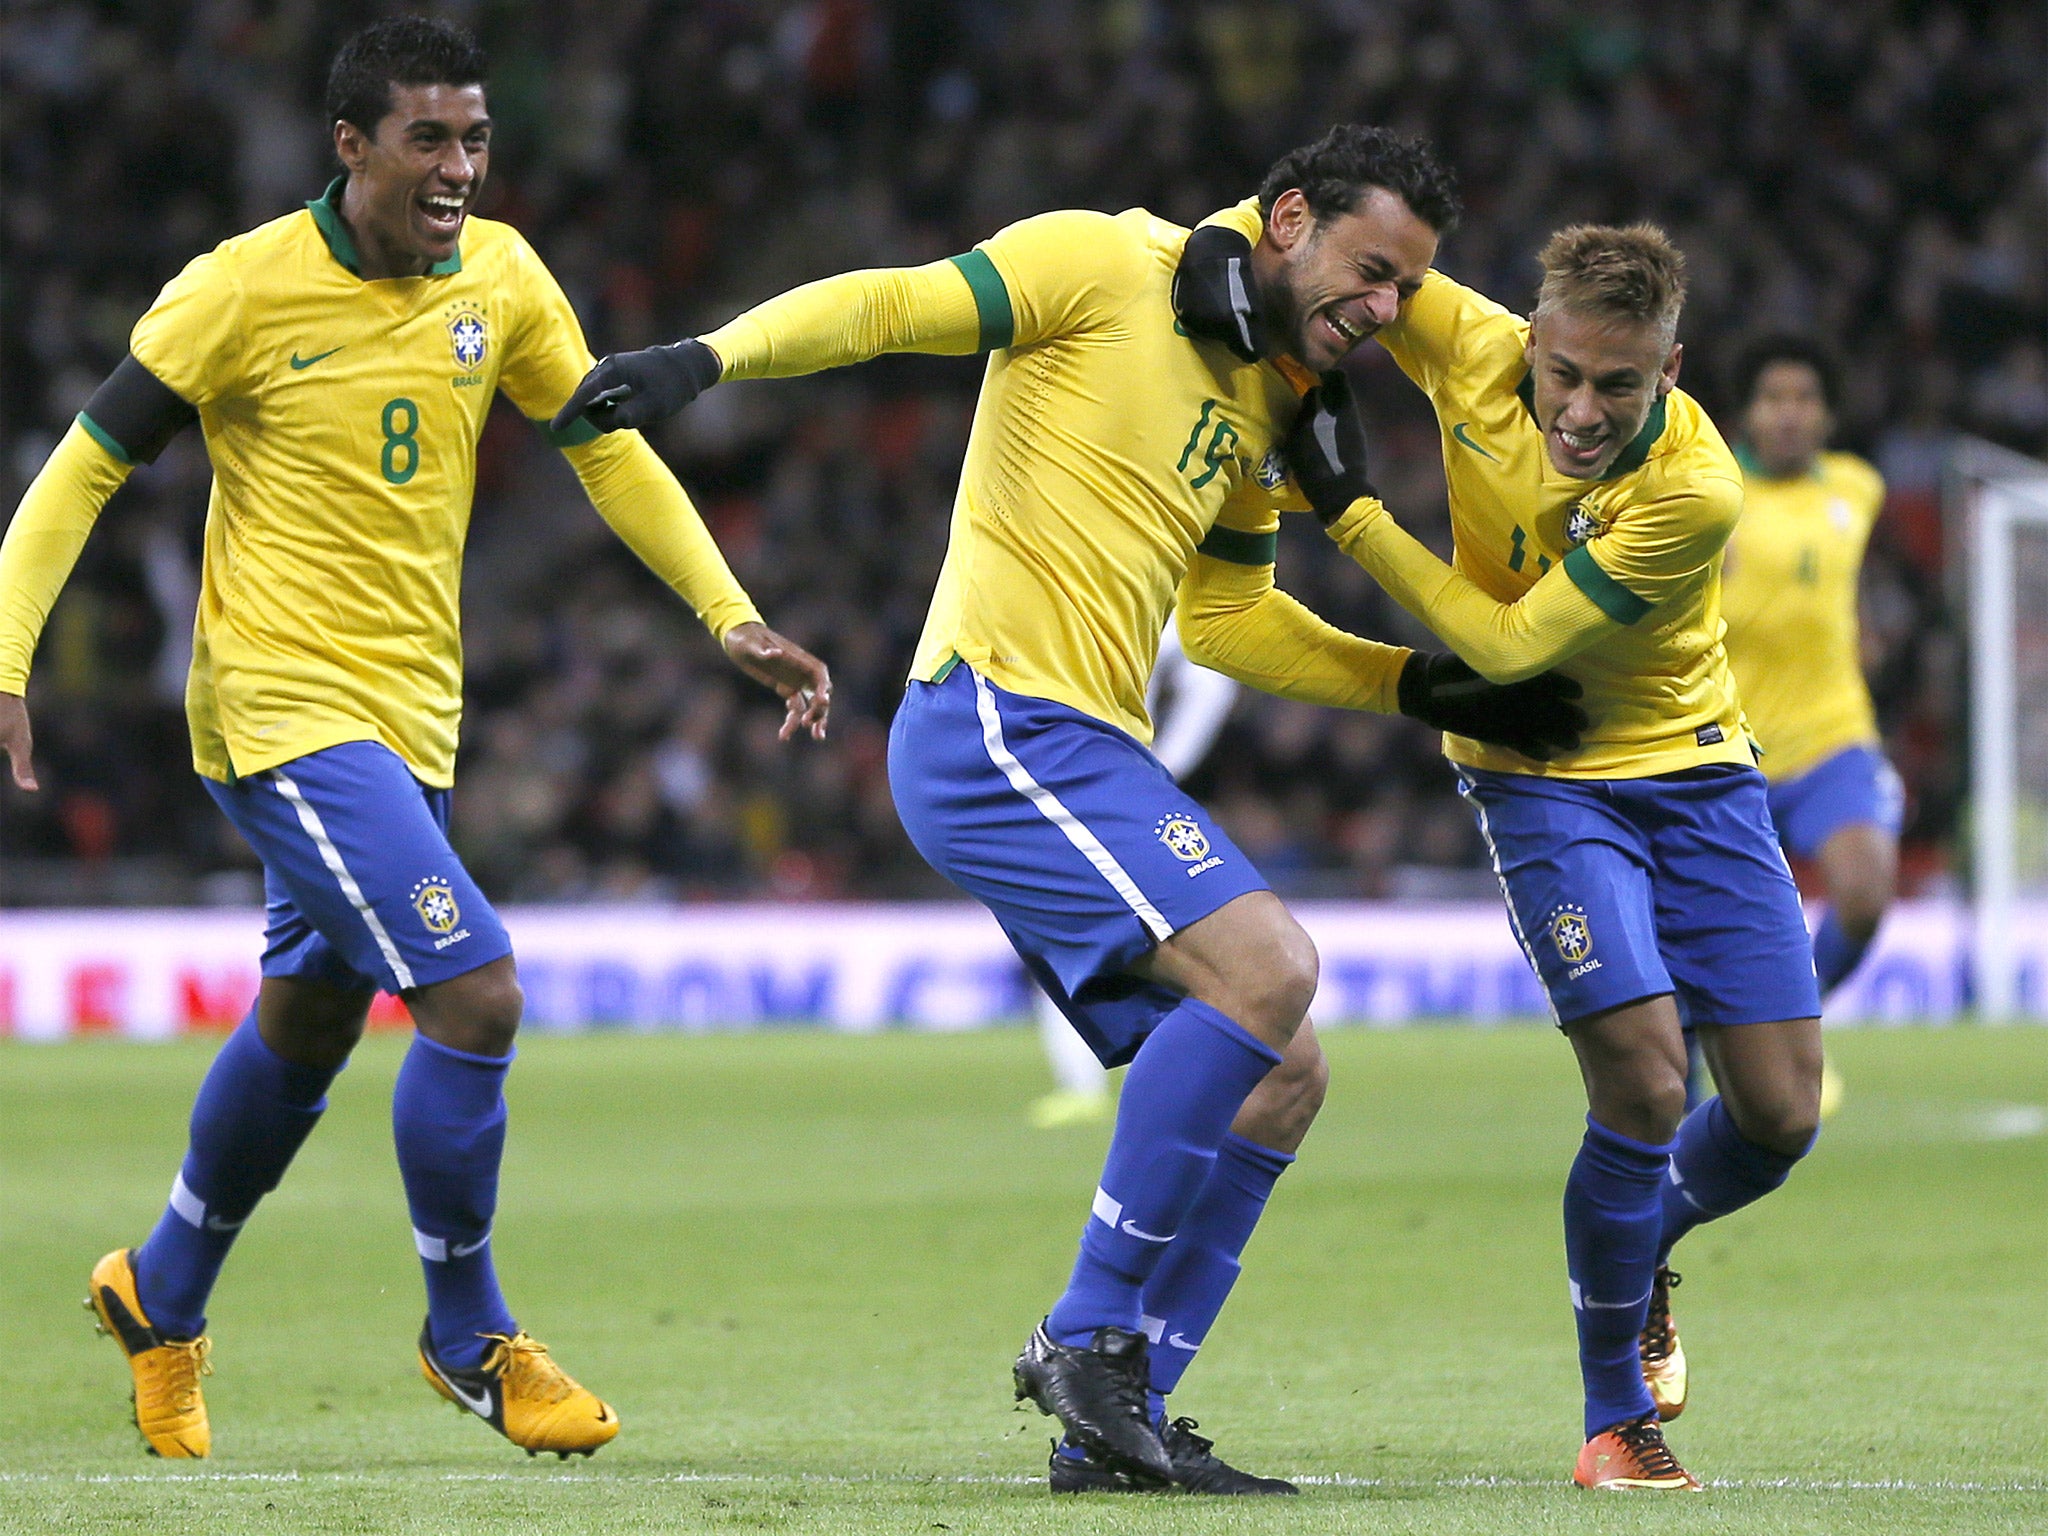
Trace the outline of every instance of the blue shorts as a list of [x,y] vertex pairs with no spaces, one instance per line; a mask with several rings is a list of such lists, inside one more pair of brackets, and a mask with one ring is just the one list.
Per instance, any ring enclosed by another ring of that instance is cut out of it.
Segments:
[[452,978],[510,954],[510,936],[446,840],[451,793],[422,785],[395,753],[375,742],[351,742],[322,750],[231,783],[205,782],[217,804],[255,851],[264,866],[267,910],[262,976],[299,978],[342,988],[402,992]]
[[1106,1066],[1127,1062],[1161,1017],[1182,1001],[1178,993],[1127,974],[1125,968],[1169,936],[1245,893],[1268,889],[1255,868],[1145,748],[1128,734],[1066,705],[1002,690],[958,662],[935,683],[911,682],[890,732],[889,777],[901,822],[931,866],[989,907],[1032,974]]
[[1818,1017],[1820,1002],[1801,902],[1767,812],[1765,780],[1755,769],[1734,765],[1712,765],[1672,774],[1629,780],[1567,780],[1459,768],[1461,792],[1474,809],[1492,855],[1518,939],[1541,979],[1560,1025],[1665,992],[1674,994],[1684,1024],[1736,1025]]
[[1799,776],[1772,785],[1769,790],[1769,809],[1785,850],[1801,858],[1812,858],[1840,828],[1857,824],[1875,825],[1895,840],[1903,824],[1904,790],[1899,776],[1879,750],[1859,744],[1832,755]]

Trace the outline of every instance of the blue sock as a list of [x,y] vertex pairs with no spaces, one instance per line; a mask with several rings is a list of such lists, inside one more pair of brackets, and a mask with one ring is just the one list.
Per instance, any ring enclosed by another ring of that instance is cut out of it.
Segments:
[[1646,1320],[1663,1217],[1660,1192],[1677,1143],[1660,1146],[1637,1141],[1602,1126],[1588,1117],[1586,1134],[1568,1179],[1563,1206],[1568,1270],[1586,1399],[1585,1432],[1588,1439],[1617,1423],[1655,1411],[1641,1372],[1637,1340]]
[[430,1335],[435,1354],[450,1367],[474,1368],[490,1347],[482,1334],[514,1334],[517,1328],[498,1287],[489,1246],[507,1118],[502,1089],[514,1056],[488,1057],[457,1051],[417,1033],[398,1074],[392,1106],[396,1150],[426,1281]]
[[1832,909],[1825,916],[1813,939],[1814,964],[1820,992],[1824,997],[1849,976],[1855,970],[1869,947],[1874,934],[1859,940],[1851,937],[1844,931]]
[[1667,1256],[1677,1241],[1696,1226],[1734,1212],[1781,1187],[1803,1153],[1792,1157],[1759,1146],[1743,1137],[1718,1095],[1690,1113],[1682,1124],[1668,1176],[1663,1186],[1659,1263]]
[[337,1071],[295,1065],[282,1059],[261,1039],[254,1006],[222,1045],[200,1088],[191,1113],[188,1149],[168,1204],[150,1236],[134,1256],[139,1298],[153,1325],[166,1337],[189,1338],[204,1332],[206,1303],[230,1246],[262,1197],[274,1188],[325,1109],[324,1093]]
[[1141,1292],[1197,1200],[1215,1164],[1217,1152],[1246,1097],[1282,1058],[1215,1008],[1188,997],[1163,1018],[1136,1053],[1121,1089],[1114,1133],[1068,1287],[1048,1316],[1048,1333],[1062,1345],[1087,1345],[1103,1326],[1139,1329]]
[[1294,1162],[1294,1156],[1262,1146],[1232,1132],[1225,1135],[1208,1180],[1144,1287],[1141,1297],[1142,1325],[1149,1339],[1150,1410],[1155,1423],[1164,1419],[1164,1400],[1177,1386],[1223,1306],[1241,1271],[1240,1257],[1281,1174]]

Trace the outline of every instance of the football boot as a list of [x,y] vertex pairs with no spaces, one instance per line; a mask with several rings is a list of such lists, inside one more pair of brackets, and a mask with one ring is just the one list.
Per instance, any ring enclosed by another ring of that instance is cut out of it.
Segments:
[[1638,1339],[1642,1374],[1662,1421],[1675,1420],[1685,1409],[1688,1388],[1687,1361],[1670,1309],[1670,1292],[1680,1284],[1682,1277],[1667,1266],[1659,1266],[1655,1274],[1645,1325]]
[[1113,1468],[1164,1482],[1172,1479],[1172,1462],[1149,1418],[1147,1346],[1144,1334],[1111,1326],[1097,1330],[1087,1348],[1055,1344],[1042,1322],[1033,1332],[1013,1368],[1016,1399],[1033,1401],[1043,1413],[1059,1418],[1070,1440]]
[[210,1339],[203,1335],[186,1341],[164,1337],[150,1322],[140,1302],[131,1250],[121,1248],[106,1255],[92,1269],[85,1305],[97,1318],[97,1330],[115,1339],[127,1357],[133,1380],[133,1415],[151,1454],[166,1458],[205,1458],[211,1451],[210,1423],[199,1380],[210,1373]]
[[444,1399],[484,1420],[530,1456],[550,1450],[563,1460],[572,1454],[590,1455],[617,1435],[620,1421],[609,1405],[575,1381],[553,1361],[546,1347],[525,1333],[483,1335],[492,1345],[480,1367],[462,1368],[442,1363],[434,1353],[429,1329],[423,1325],[418,1352],[423,1377]]
[[1704,1486],[1682,1467],[1665,1441],[1660,1420],[1653,1412],[1612,1426],[1586,1441],[1577,1459],[1572,1481],[1583,1488],[1619,1491],[1698,1492]]

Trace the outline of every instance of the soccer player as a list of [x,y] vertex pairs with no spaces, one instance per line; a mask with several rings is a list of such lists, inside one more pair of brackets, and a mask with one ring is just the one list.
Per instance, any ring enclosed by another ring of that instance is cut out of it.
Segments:
[[[1720,636],[1720,554],[1743,506],[1740,470],[1708,417],[1677,388],[1683,259],[1659,229],[1573,226],[1548,242],[1533,323],[1433,271],[1380,341],[1433,403],[1441,425],[1456,552],[1449,566],[1398,525],[1367,482],[1364,431],[1339,374],[1319,385],[1285,444],[1289,468],[1338,543],[1484,677],[1506,685],[1554,667],[1582,683],[1591,724],[1580,747],[1543,762],[1453,735],[1445,743],[1495,862],[1513,926],[1577,1055],[1590,1102],[1586,1133],[1565,1189],[1566,1252],[1585,1390],[1585,1441],[1573,1475],[1582,1486],[1666,1490],[1698,1488],[1666,1444],[1660,1422],[1684,1408],[1685,1362],[1669,1319],[1667,1255],[1679,1237],[1778,1188],[1816,1137],[1821,1071],[1818,994],[1797,892],[1779,848]],[[1722,1094],[1685,1115],[1685,1024],[1697,1029]],[[1254,289],[1246,303],[1181,313],[1196,334],[1229,335],[1268,304]],[[1225,214],[1242,242],[1260,236],[1258,208]],[[1214,298],[1214,285],[1185,282],[1184,295]]]
[[[192,1112],[189,1146],[163,1215],[142,1247],[112,1251],[92,1269],[89,1302],[132,1366],[136,1420],[152,1451],[170,1458],[208,1455],[206,1300],[234,1238],[315,1125],[379,988],[402,995],[418,1025],[392,1098],[395,1142],[429,1300],[418,1356],[429,1385],[530,1452],[591,1453],[618,1433],[618,1417],[517,1324],[498,1288],[490,1245],[520,992],[505,929],[446,841],[462,678],[457,602],[478,438],[495,391],[545,421],[590,364],[576,319],[551,275],[511,227],[470,217],[490,160],[484,58],[467,32],[411,16],[376,23],[345,44],[333,64],[326,105],[344,175],[305,208],[226,242],[186,266],[135,327],[129,355],[92,397],[25,495],[0,550],[0,740],[19,786],[35,789],[25,688],[37,635],[102,506],[133,470],[196,419],[215,470],[187,700],[195,764],[217,804],[263,860],[269,913],[260,996],[211,1065]],[[673,477],[635,433],[604,439],[587,430],[555,435],[603,517],[697,612],[738,665],[788,698],[784,734],[824,732],[830,690],[823,665],[764,627]]]
[[1853,972],[1871,943],[1894,893],[1904,789],[1883,752],[1859,656],[1857,580],[1865,549],[1883,500],[1883,483],[1873,466],[1852,454],[1824,451],[1834,426],[1835,374],[1826,353],[1809,338],[1779,334],[1762,338],[1744,351],[1735,374],[1746,509],[1729,543],[1724,573],[1725,646],[1748,719],[1761,747],[1771,813],[1786,851],[1817,863],[1829,908],[1813,940],[1815,967],[1823,997]]
[[[1189,661],[1174,623],[1168,622],[1146,694],[1146,711],[1155,728],[1151,751],[1175,782],[1185,779],[1204,760],[1227,719],[1239,689],[1233,679]],[[1039,1129],[1054,1129],[1106,1120],[1112,1108],[1107,1071],[1048,993],[1038,993],[1038,1019],[1042,1042],[1057,1088],[1032,1103],[1029,1120]]]
[[[1272,449],[1299,406],[1290,374],[1179,330],[1168,295],[1187,232],[1138,209],[1117,216],[1065,210],[1020,221],[964,255],[915,269],[854,272],[789,291],[703,338],[605,360],[556,418],[630,427],[676,410],[720,379],[799,375],[896,351],[990,354],[956,502],[948,553],[890,741],[891,783],[904,824],[926,859],[992,909],[1032,973],[1108,1066],[1128,1062],[1110,1148],[1069,1285],[1015,1363],[1015,1389],[1059,1417],[1068,1434],[1048,1468],[1053,1490],[1179,1487],[1205,1493],[1287,1493],[1292,1485],[1234,1470],[1164,1404],[1226,1300],[1252,1227],[1321,1104],[1327,1071],[1306,1014],[1318,979],[1312,943],[1236,848],[1146,749],[1145,687],[1170,605],[1191,659],[1266,690],[1327,704],[1406,713],[1545,753],[1577,740],[1572,684],[1549,678],[1494,689],[1452,660],[1365,642],[1330,628],[1272,585],[1283,477]],[[1263,277],[1289,304],[1283,347],[1304,383],[1397,313],[1457,212],[1449,180],[1426,150],[1379,130],[1345,127],[1279,161],[1266,180],[1272,216]]]

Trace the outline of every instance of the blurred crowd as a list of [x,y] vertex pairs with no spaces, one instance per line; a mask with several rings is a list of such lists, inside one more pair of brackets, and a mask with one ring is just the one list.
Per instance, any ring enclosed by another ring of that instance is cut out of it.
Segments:
[[[1891,751],[1910,784],[1909,871],[1939,877],[1958,826],[1963,728],[1956,556],[1939,507],[1945,444],[1965,430],[2038,454],[2048,445],[2042,11],[2038,4],[1781,0],[572,0],[545,6],[476,0],[438,8],[476,28],[492,53],[496,139],[485,211],[522,227],[561,278],[600,354],[698,332],[788,285],[841,269],[937,259],[1037,210],[1142,205],[1187,224],[1249,192],[1273,157],[1342,118],[1427,134],[1460,175],[1470,211],[1440,265],[1515,307],[1527,305],[1543,237],[1570,220],[1657,218],[1686,249],[1694,276],[1683,381],[1732,427],[1722,372],[1745,337],[1769,326],[1816,329],[1846,361],[1841,442],[1875,459],[1891,489],[1865,581],[1865,654]],[[465,589],[469,700],[457,803],[457,844],[494,897],[537,900],[935,894],[939,887],[898,830],[882,768],[887,728],[938,565],[980,367],[972,360],[900,358],[812,380],[721,388],[656,434],[770,621],[832,662],[837,704],[828,744],[778,745],[774,701],[730,671],[691,617],[609,537],[557,456],[501,400],[483,449]],[[0,18],[0,487],[10,507],[165,279],[216,241],[317,195],[332,171],[318,102],[328,59],[374,7],[327,0],[28,0]],[[112,503],[48,631],[33,686],[44,792],[0,792],[0,901],[247,898],[253,869],[190,775],[179,702],[208,469],[190,432]],[[1282,889],[1319,894],[1453,894],[1486,887],[1483,855],[1430,736],[1409,724],[1245,696],[1194,785]],[[1374,348],[1360,363],[1381,486],[1406,515],[1442,514],[1439,446],[1426,406]],[[1280,582],[1346,628],[1412,642],[1416,629],[1308,527],[1283,539]]]

